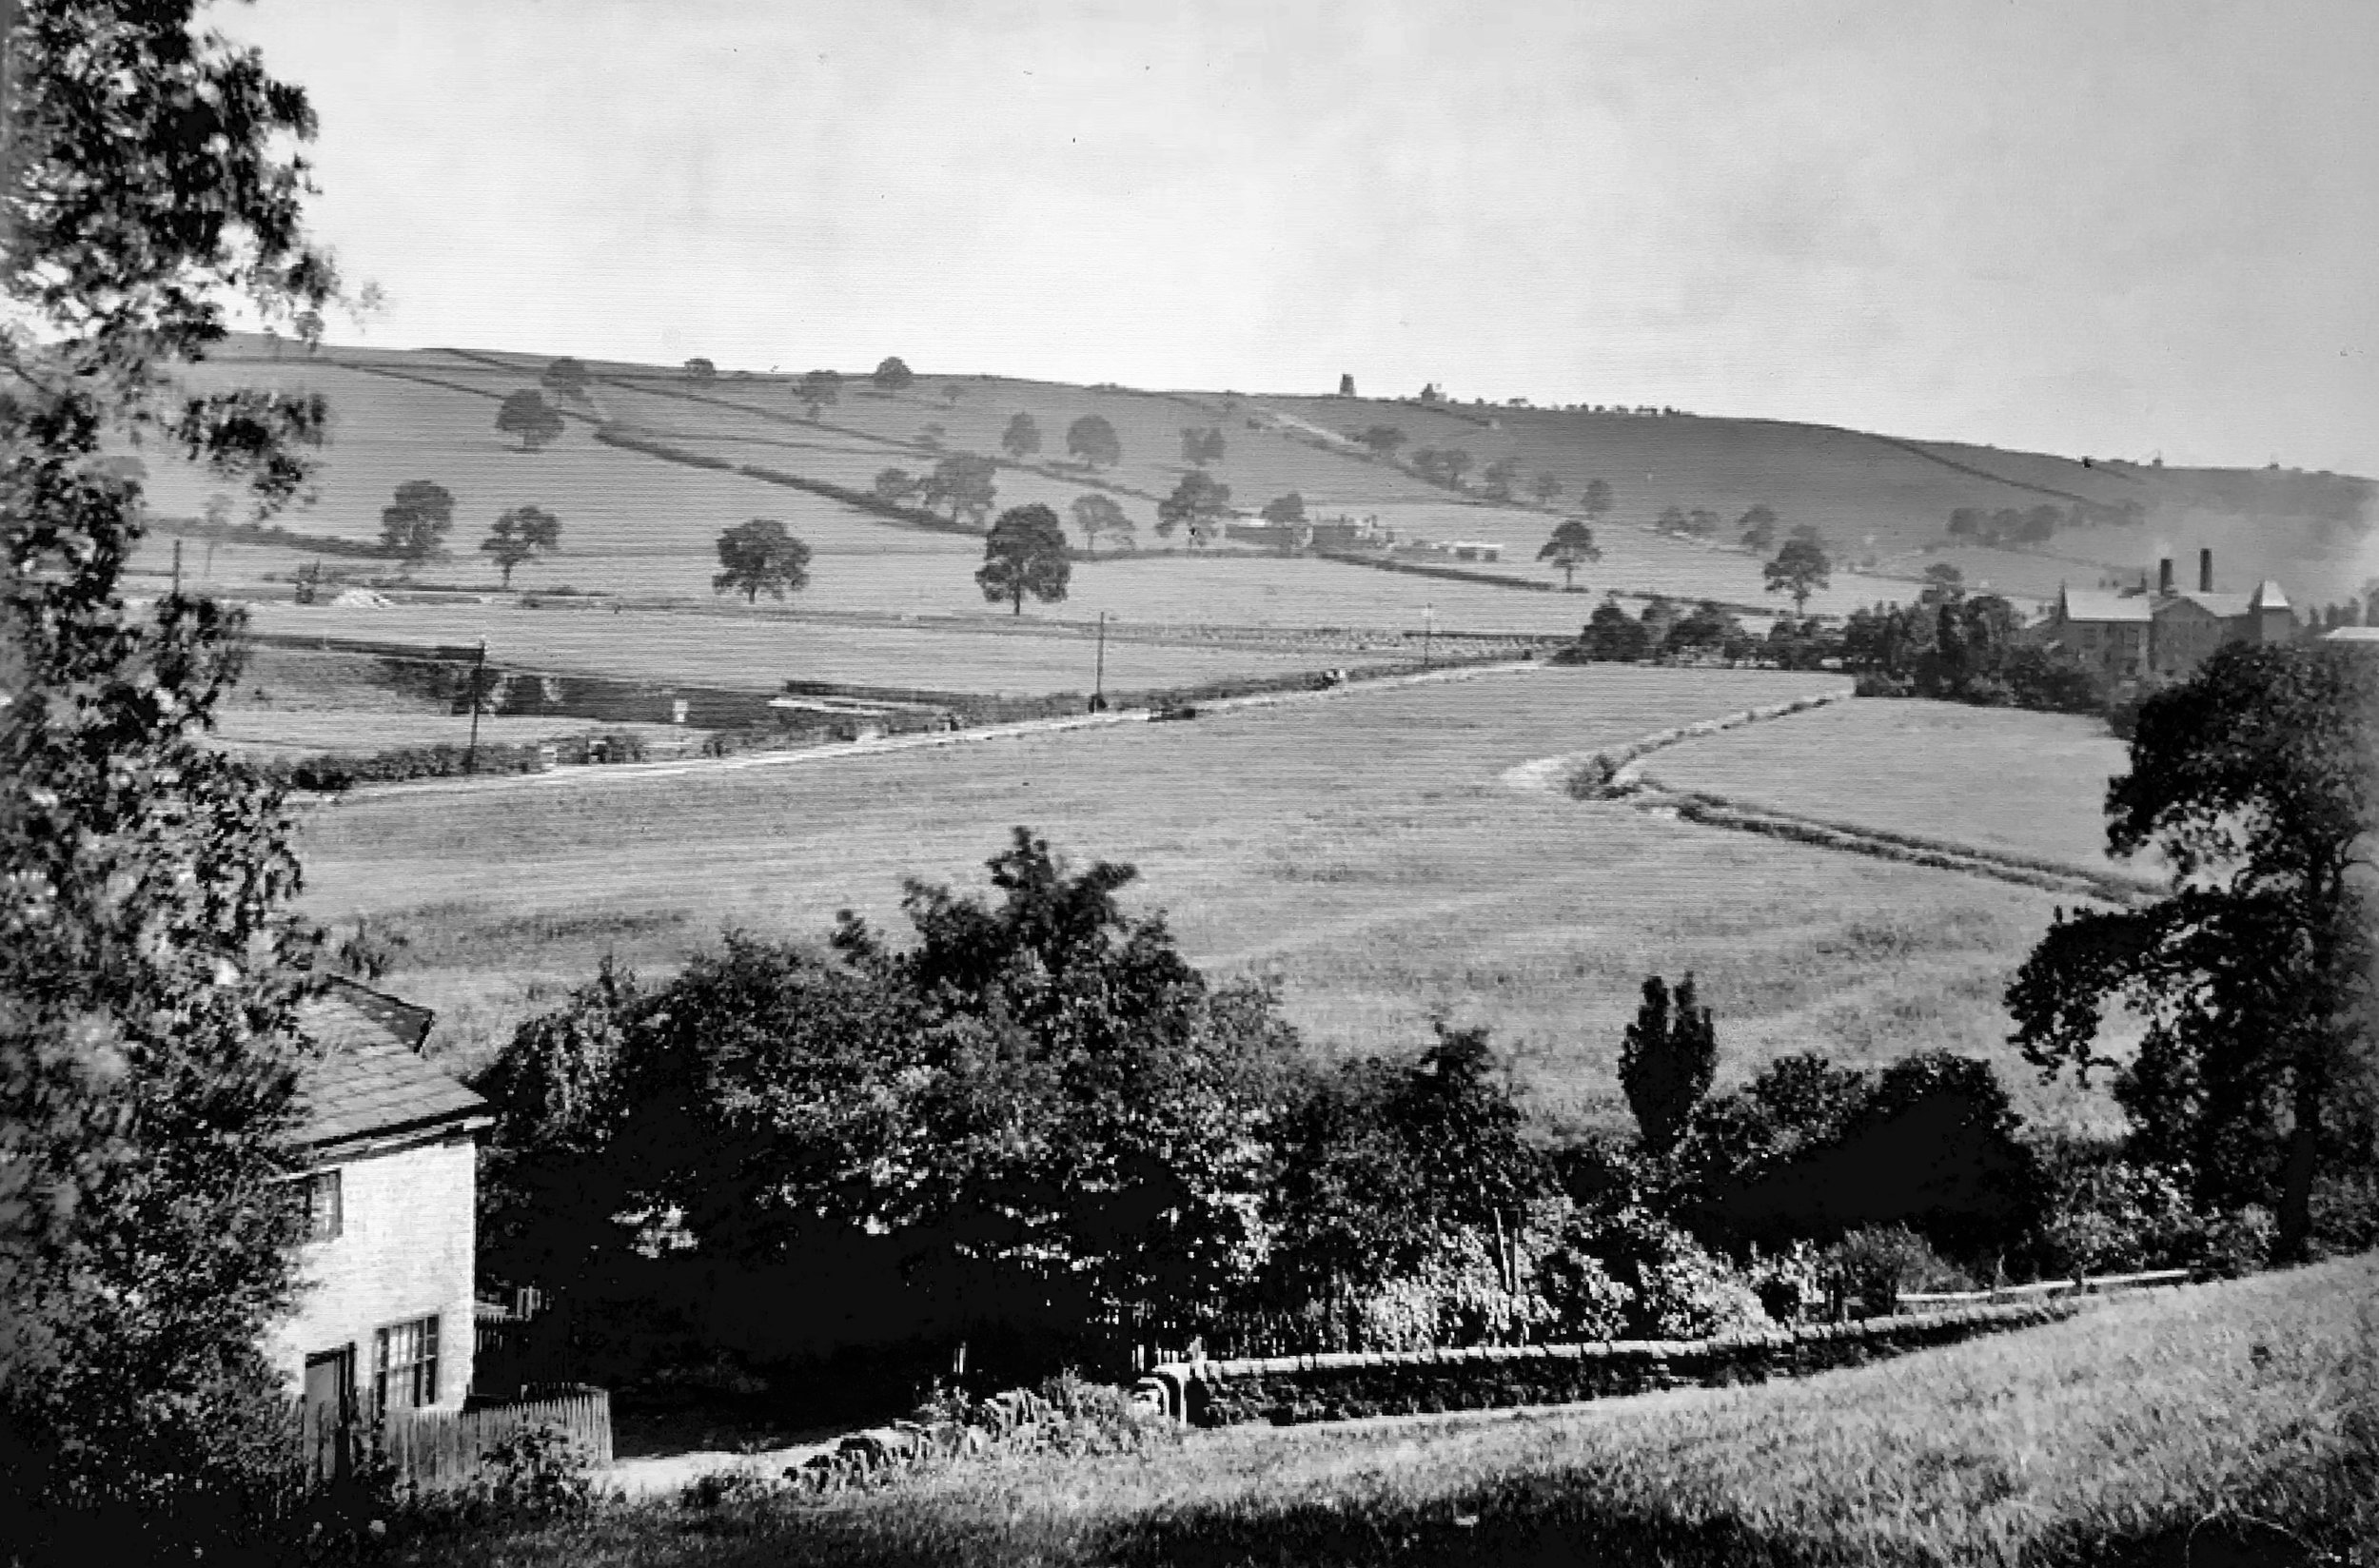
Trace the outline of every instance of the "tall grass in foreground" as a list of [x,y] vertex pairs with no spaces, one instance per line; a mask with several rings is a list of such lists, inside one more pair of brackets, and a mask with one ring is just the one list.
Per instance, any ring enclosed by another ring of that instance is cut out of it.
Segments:
[[533,1532],[414,1541],[401,1556],[419,1563],[719,1568],[800,1563],[1330,1563],[1996,1564],[2379,1563],[2379,1258],[2364,1258],[2110,1304],[2065,1323],[1791,1383],[1661,1395],[1603,1406],[1477,1418],[1204,1433],[1134,1459],[988,1463],[880,1493],[818,1502],[767,1501],[698,1513],[657,1504]]

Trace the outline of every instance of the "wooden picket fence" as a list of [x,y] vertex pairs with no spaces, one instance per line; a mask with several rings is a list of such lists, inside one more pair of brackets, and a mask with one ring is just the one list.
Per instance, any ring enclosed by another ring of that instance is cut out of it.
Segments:
[[1993,1304],[2086,1295],[2101,1295],[2186,1284],[2198,1277],[2193,1270],[2183,1268],[2055,1280],[1964,1292],[1901,1292],[1895,1303],[1896,1311],[1920,1313],[1978,1304]]
[[389,1411],[379,1435],[381,1456],[419,1487],[437,1489],[462,1484],[475,1476],[482,1456],[514,1435],[543,1425],[557,1427],[577,1441],[596,1467],[609,1466],[613,1459],[613,1431],[608,1391],[583,1385],[528,1385],[521,1400],[463,1411]]

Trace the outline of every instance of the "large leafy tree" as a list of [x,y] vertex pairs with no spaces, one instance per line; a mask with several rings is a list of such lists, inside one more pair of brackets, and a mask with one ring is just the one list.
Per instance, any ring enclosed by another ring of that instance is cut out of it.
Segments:
[[988,601],[1012,603],[1012,614],[1018,615],[1028,595],[1049,604],[1064,600],[1072,570],[1062,526],[1054,510],[1039,502],[1004,511],[986,537],[985,559],[974,578]]
[[1574,589],[1575,572],[1580,566],[1602,559],[1602,555],[1591,527],[1581,519],[1565,519],[1553,531],[1547,541],[1539,551],[1537,559],[1551,562],[1554,567],[1563,572],[1565,589]]
[[804,404],[809,419],[815,422],[821,418],[824,408],[836,404],[839,400],[842,379],[838,372],[829,369],[817,369],[805,373],[795,385],[794,396]]
[[479,547],[499,565],[506,589],[516,567],[560,550],[560,520],[552,513],[531,504],[504,511],[496,520],[487,539]]
[[[2311,1234],[2310,1195],[2324,1165],[2344,1153],[2349,1130],[2331,1124],[2342,1096],[2370,1074],[2379,1040],[2372,847],[2379,826],[2379,672],[2349,647],[2232,645],[2209,658],[2190,680],[2153,695],[2140,706],[2128,773],[2111,783],[2106,802],[2109,850],[2121,857],[2154,849],[2172,870],[2170,894],[2145,909],[2061,912],[2007,992],[2017,1045],[2047,1072],[2110,1069],[2146,1153],[2187,1161],[2206,1200],[2273,1202],[2283,1254],[2301,1255]],[[2106,1057],[2097,1040],[2107,1005],[2117,1002],[2145,1020],[2145,1036],[2128,1065]]]
[[1111,466],[1120,461],[1122,453],[1120,440],[1111,423],[1103,416],[1091,414],[1079,417],[1069,425],[1067,436],[1067,449],[1070,457],[1076,457],[1091,467]]
[[1821,543],[1813,538],[1789,538],[1763,569],[1767,592],[1788,594],[1793,599],[1797,613],[1804,611],[1811,594],[1829,586],[1831,563]]
[[541,392],[535,388],[522,388],[507,396],[500,407],[494,425],[500,432],[518,435],[523,451],[537,450],[563,434],[564,421],[560,414],[545,402]]
[[996,501],[997,466],[989,457],[960,452],[940,460],[921,486],[920,502],[929,509],[947,504],[954,523],[966,516],[980,524]]
[[1134,524],[1119,503],[1105,494],[1093,492],[1077,497],[1070,506],[1076,527],[1082,531],[1088,547],[1094,549],[1100,537],[1116,539],[1130,545],[1134,533]]
[[1192,543],[1203,546],[1215,533],[1229,511],[1231,489],[1199,468],[1184,473],[1174,491],[1158,503],[1156,528],[1160,536],[1169,538],[1176,528],[1185,528]]
[[1030,412],[1019,411],[1013,416],[1002,434],[1002,445],[1012,458],[1020,461],[1037,454],[1041,450],[1042,439],[1037,421]]
[[177,593],[140,612],[125,600],[122,575],[143,531],[138,483],[99,466],[103,437],[147,430],[274,505],[300,492],[326,417],[321,399],[244,389],[191,396],[172,384],[172,363],[198,358],[224,334],[224,299],[236,294],[305,337],[337,293],[335,271],[302,230],[308,169],[292,147],[314,130],[304,93],[268,76],[255,52],[194,30],[193,6],[166,0],[21,0],[0,10],[8,51],[0,340],[0,1517],[59,1552],[75,1518],[128,1532],[89,1556],[156,1549],[213,1504],[233,1511],[280,1429],[278,1377],[260,1343],[293,1293],[294,1211],[283,1198],[301,1047],[291,1027],[307,934],[284,914],[300,876],[279,792],[202,738],[237,668],[238,611]]
[[411,563],[418,563],[438,554],[452,524],[455,500],[451,493],[437,482],[419,479],[397,486],[392,503],[383,511],[382,552]]
[[721,569],[713,578],[715,593],[745,592],[748,603],[754,603],[763,590],[778,600],[808,586],[811,550],[806,542],[789,534],[779,519],[757,519],[724,531],[716,543]]
[[883,360],[872,374],[874,384],[885,392],[897,393],[914,383],[915,377],[910,367],[898,356],[891,356]]

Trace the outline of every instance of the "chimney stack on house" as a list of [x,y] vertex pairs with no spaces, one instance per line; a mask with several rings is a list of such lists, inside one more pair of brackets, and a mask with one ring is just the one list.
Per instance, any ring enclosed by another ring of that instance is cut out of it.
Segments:
[[2199,555],[2199,574],[2198,592],[2211,594],[2214,588],[2212,551],[2209,548],[2201,548]]
[[2163,597],[2170,597],[2174,591],[2173,562],[2170,557],[2160,559],[2158,565],[2158,594]]

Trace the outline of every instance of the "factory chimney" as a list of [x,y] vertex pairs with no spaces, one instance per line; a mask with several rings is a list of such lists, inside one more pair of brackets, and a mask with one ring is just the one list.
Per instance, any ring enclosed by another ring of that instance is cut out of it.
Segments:
[[2198,592],[2212,594],[2214,586],[2212,551],[2209,548],[2201,548],[2199,555],[2199,575]]
[[2158,592],[2160,596],[2169,597],[2174,592],[2174,582],[2173,564],[2172,559],[2168,557],[2159,559],[2158,569]]

